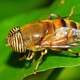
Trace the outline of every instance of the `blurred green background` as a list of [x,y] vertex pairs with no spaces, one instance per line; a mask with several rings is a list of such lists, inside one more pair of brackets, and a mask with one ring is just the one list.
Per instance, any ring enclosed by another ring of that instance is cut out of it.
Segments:
[[[18,56],[9,48],[5,46],[6,44],[5,40],[10,29],[15,26],[20,26],[43,19],[47,19],[49,14],[52,13],[56,13],[64,17],[68,15],[72,7],[75,6],[74,15],[70,18],[73,19],[75,21],[80,22],[80,0],[64,0],[64,4],[61,4],[60,0],[0,0],[0,80],[80,80],[80,58],[76,58],[63,56],[59,55],[60,56],[50,56],[46,59],[44,61],[41,65],[40,69],[39,70],[40,73],[35,74],[37,75],[32,75],[33,69],[33,67],[24,69],[25,62],[23,61],[19,62],[16,57]],[[78,52],[79,50],[80,48],[78,48]],[[12,56],[15,55],[14,57]],[[49,53],[51,53],[50,51]]]

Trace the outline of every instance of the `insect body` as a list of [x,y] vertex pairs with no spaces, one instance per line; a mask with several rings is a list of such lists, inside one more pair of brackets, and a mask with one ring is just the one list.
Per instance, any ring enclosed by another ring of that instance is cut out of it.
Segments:
[[79,24],[73,21],[66,18],[65,19],[61,17],[56,15],[56,18],[52,20],[50,15],[49,18],[50,19],[40,21],[35,23],[29,24],[26,25],[20,28],[13,28],[10,32],[7,39],[8,44],[11,48],[17,52],[23,53],[21,52],[26,52],[26,48],[27,49],[31,51],[33,52],[31,53],[29,53],[28,56],[25,56],[26,59],[29,60],[33,59],[34,55],[35,57],[35,52],[37,51],[41,51],[41,55],[37,64],[35,68],[35,70],[37,70],[39,65],[41,62],[41,60],[46,53],[47,55],[47,48],[51,49],[52,50],[58,48],[58,49],[62,48],[65,49],[63,48],[68,48],[73,47],[73,44],[71,43],[74,43],[80,40],[80,35]]

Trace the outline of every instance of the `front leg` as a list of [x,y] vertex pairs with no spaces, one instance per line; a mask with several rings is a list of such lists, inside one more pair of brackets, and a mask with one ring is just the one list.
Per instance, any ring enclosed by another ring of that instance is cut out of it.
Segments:
[[68,48],[68,52],[72,53],[73,55],[78,57],[79,55],[80,57],[80,52],[75,51],[77,52],[73,51],[75,50],[69,49]]
[[26,53],[23,57],[19,58],[20,61],[25,60],[23,59],[30,61],[28,60],[32,60],[35,55],[35,54],[34,50],[32,53],[30,50],[27,57]]
[[39,58],[34,71],[34,73],[35,75],[37,71],[40,64],[41,63],[44,56],[45,55],[47,54],[47,49],[45,49],[44,52],[41,52],[40,58]]
[[35,54],[34,50],[33,52],[29,52],[27,58],[26,56],[26,60],[30,60],[33,59],[33,58]]

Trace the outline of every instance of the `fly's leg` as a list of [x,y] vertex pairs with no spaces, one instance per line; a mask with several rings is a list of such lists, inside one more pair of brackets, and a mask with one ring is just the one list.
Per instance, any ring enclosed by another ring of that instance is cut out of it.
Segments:
[[[80,52],[76,50],[77,51],[70,49],[68,49],[68,52],[72,53],[77,56],[80,56]],[[72,48],[79,47],[80,47],[80,45],[76,42],[69,44]]]
[[25,54],[23,57],[19,58],[20,61],[26,59],[26,60],[30,60],[33,59],[33,58],[35,54],[35,52],[29,52],[27,58]]
[[34,57],[35,53],[33,50],[32,54],[30,51],[27,57],[26,56],[26,60],[30,60]]
[[34,71],[34,73],[35,75],[39,66],[42,61],[43,56],[47,54],[47,50],[46,48],[44,52],[41,52],[41,54],[40,58],[39,58]]
[[68,49],[69,52],[74,54],[76,56],[80,56],[80,52],[75,52],[71,49]]
[[68,20],[72,15],[73,17],[75,7],[74,5],[71,9],[71,10],[67,18]]
[[[52,17],[57,18],[63,18],[70,19],[71,16],[73,16],[75,7],[74,5],[71,9],[71,10],[68,16],[66,17],[60,17],[60,15],[53,13],[50,14],[48,18],[48,19],[52,20],[54,18]],[[64,1],[65,0],[61,0],[62,4]]]

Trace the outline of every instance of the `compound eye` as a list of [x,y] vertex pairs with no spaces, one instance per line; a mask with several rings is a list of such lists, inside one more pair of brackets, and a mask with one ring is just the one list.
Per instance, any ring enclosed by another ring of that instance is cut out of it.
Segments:
[[17,52],[21,52],[20,53],[25,51],[25,48],[23,38],[19,28],[13,28],[10,32],[8,38],[7,37],[7,42],[11,48]]

